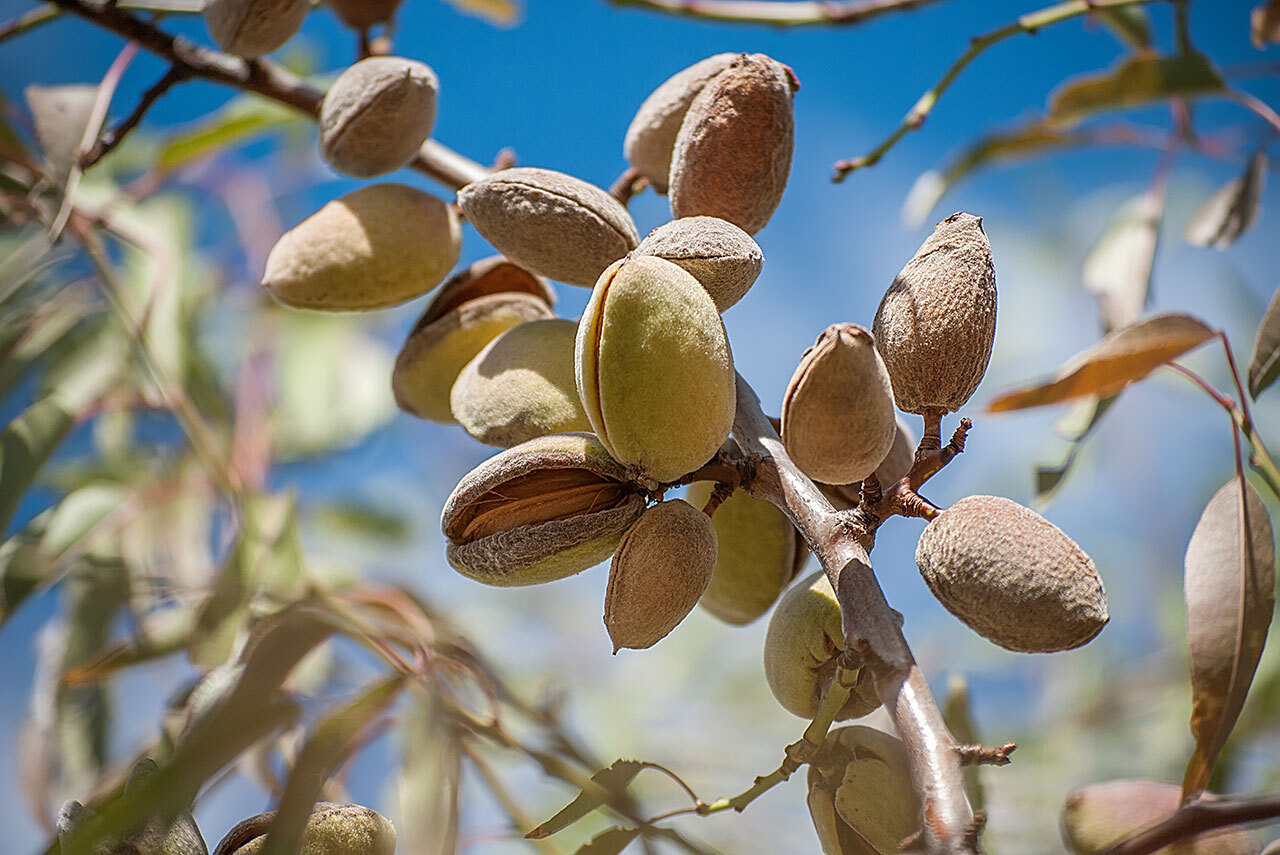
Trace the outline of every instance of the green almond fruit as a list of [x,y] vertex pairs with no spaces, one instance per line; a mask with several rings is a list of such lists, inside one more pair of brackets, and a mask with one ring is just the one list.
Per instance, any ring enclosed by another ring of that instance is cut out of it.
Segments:
[[564,319],[546,319],[520,324],[499,335],[463,368],[452,388],[450,406],[453,416],[472,437],[487,445],[508,448],[539,436],[572,431],[590,431],[591,425],[581,405],[574,379],[574,348],[578,323]]
[[981,225],[981,218],[961,212],[944,219],[895,278],[879,306],[873,325],[875,340],[889,374],[898,408],[913,414],[957,412],[971,396],[983,378],[991,354],[996,326],[997,294],[990,245]]
[[907,752],[902,742],[893,736],[868,727],[853,725],[830,732],[808,773],[809,803],[812,817],[825,853],[829,855],[892,855],[900,851],[900,843],[918,830],[921,824],[921,806],[910,779]]
[[759,275],[763,262],[762,252],[751,236],[733,224],[715,217],[697,216],[674,220],[652,231],[637,247],[636,254],[657,256],[677,264],[695,277],[711,295],[718,309],[722,313],[745,295]]
[[[1111,781],[1090,785],[1073,791],[1067,798],[1061,816],[1061,825],[1064,841],[1075,855],[1095,855],[1108,850],[1115,844],[1172,816],[1181,803],[1181,788],[1176,784],[1136,779]],[[1155,855],[1258,855],[1262,847],[1244,826],[1229,826],[1192,837],[1155,851]]]
[[707,83],[737,59],[738,55],[733,53],[722,53],[704,59],[672,76],[653,91],[641,105],[626,132],[624,143],[624,154],[628,162],[661,194],[666,194],[673,148],[684,117],[694,99]]
[[1109,621],[1104,588],[1093,561],[1069,536],[1034,511],[1005,498],[979,495],[962,498],[931,521],[922,534],[916,549],[916,562],[931,591],[948,610],[981,636],[1007,649],[1023,652],[1052,652],[1079,647],[1094,638]]
[[366,178],[384,174],[403,167],[412,160],[430,134],[435,122],[439,84],[435,72],[423,63],[398,57],[376,56],[361,60],[343,71],[330,87],[322,103],[319,124],[320,153],[332,167],[345,175]]
[[281,237],[269,253],[262,283],[282,304],[297,308],[342,311],[373,309],[396,305],[421,296],[437,285],[457,261],[460,250],[460,231],[457,218],[450,207],[435,196],[405,185],[386,183],[364,187],[331,202]]
[[604,621],[616,653],[623,648],[644,649],[654,645],[672,631],[692,610],[707,587],[715,567],[717,547],[716,530],[705,513],[681,499],[673,499],[650,507],[623,536],[612,561],[605,603]]
[[505,451],[483,463],[460,481],[443,508],[442,529],[448,541],[446,556],[450,564],[464,576],[495,586],[517,586],[539,584],[574,575],[610,557],[625,532],[644,512],[646,501],[641,489],[629,480],[625,468],[612,459],[596,437],[587,433],[565,433],[539,437]]
[[891,384],[870,332],[855,324],[846,323],[829,326],[803,355],[786,391],[781,414],[781,437],[789,455],[805,474],[822,483],[840,484],[861,480],[875,471],[892,449],[896,426]]
[[767,224],[781,200],[789,176],[794,142],[793,95],[800,85],[789,68],[762,54],[742,54],[702,87],[685,114],[674,145],[669,178],[669,197],[674,218],[702,215],[715,216],[735,224],[749,234],[755,234]]
[[538,274],[568,284],[591,287],[609,264],[636,248],[639,239],[633,221],[624,207],[610,193],[574,177],[548,169],[517,167],[499,171],[460,189],[456,198],[466,218],[494,248],[518,264]]
[[309,10],[309,0],[208,0],[202,11],[206,25],[215,42],[225,51],[249,59],[258,58],[284,45],[301,27]]
[[[767,682],[774,696],[785,709],[799,717],[811,719],[817,714],[823,693],[837,670],[837,658],[845,650],[840,606],[824,571],[821,570],[793,586],[784,593],[770,620],[764,646],[764,669]],[[837,716],[837,721],[865,716],[881,705],[869,669],[861,669],[854,691]]]
[[419,417],[443,423],[455,421],[451,408],[451,391],[465,366],[499,335],[524,323],[553,317],[554,294],[546,282],[499,255],[475,263],[449,280],[432,299],[410,332],[396,362],[392,379],[393,392],[400,409]]
[[[304,829],[296,855],[395,855],[397,836],[393,825],[377,811],[360,805],[319,802],[315,807]],[[229,855],[257,855],[263,848],[275,811],[253,817],[237,825],[224,840],[224,846]]]
[[[720,620],[733,625],[745,625],[759,618],[775,603],[788,583],[794,578],[807,553],[798,553],[796,541],[801,539],[789,518],[771,502],[753,497],[741,490],[735,490],[715,511],[711,519],[717,534],[718,548],[713,576],[698,604]],[[714,488],[713,482],[703,481],[689,485],[686,498],[696,508],[705,508]]]
[[615,262],[600,276],[579,326],[575,350],[575,377],[581,401],[596,434],[615,459],[631,468],[637,477],[658,483],[674,481],[710,460],[730,433],[736,400],[735,375],[728,338],[714,302],[697,280],[673,263],[653,256],[635,256]]

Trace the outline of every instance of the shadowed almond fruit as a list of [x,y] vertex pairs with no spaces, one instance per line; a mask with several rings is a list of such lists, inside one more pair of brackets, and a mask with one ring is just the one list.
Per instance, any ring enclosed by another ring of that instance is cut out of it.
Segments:
[[322,103],[319,132],[321,153],[325,160],[339,172],[356,177],[367,178],[391,172],[407,164],[430,134],[435,120],[439,85],[434,71],[423,63],[397,57],[369,57],[347,68],[332,84]]
[[[900,414],[895,419],[895,432],[893,444],[889,452],[876,470],[877,479],[884,490],[908,474],[913,464],[917,441],[911,429]],[[836,510],[846,510],[858,505],[861,493],[861,481],[842,484],[830,484],[815,482],[820,490]]]
[[593,434],[567,433],[537,438],[496,455],[464,477],[447,500],[442,515],[442,529],[449,542],[445,557],[463,575],[494,586],[517,586],[544,583],[573,575],[598,563],[613,553],[625,531],[642,515],[646,503],[637,486],[627,480],[625,468],[612,459]]
[[623,648],[642,649],[650,647],[667,635],[692,611],[710,581],[716,561],[717,535],[711,521],[703,512],[681,499],[673,499],[650,507],[623,536],[612,561],[605,603],[604,621],[616,653]]
[[545,434],[588,430],[592,429],[578,397],[573,368],[577,322],[564,319],[548,319],[521,324],[499,335],[464,368],[453,386],[450,400],[453,415],[472,437],[485,444],[507,448]]
[[762,54],[743,54],[701,88],[686,112],[674,145],[669,178],[670,203],[673,216],[679,218],[702,215],[715,216],[735,224],[749,234],[755,234],[767,224],[781,200],[789,174],[794,141],[793,95],[800,85],[789,68]]
[[[137,832],[107,841],[100,840],[92,846],[93,855],[207,855],[208,849],[189,808],[181,811],[169,821],[153,815]],[[74,799],[63,804],[57,817],[56,831],[64,852],[70,852],[68,841],[81,824],[95,816],[95,812]],[[138,783],[154,774],[158,765],[145,756],[136,762],[125,784],[125,793],[135,792]]]
[[[298,855],[394,855],[398,836],[390,821],[374,810],[359,805],[318,802],[309,818],[299,843]],[[230,851],[230,855],[257,855],[263,848],[274,812],[253,817],[239,824],[228,834],[228,838],[243,839],[243,843]]]
[[379,23],[390,22],[401,0],[326,0],[327,5],[332,8],[347,26],[356,29],[365,29]]
[[546,169],[520,167],[502,170],[460,189],[457,198],[466,218],[495,249],[532,272],[569,284],[591,287],[606,267],[638,246],[638,235],[631,218],[624,207],[606,191],[572,176]]
[[[824,571],[819,571],[790,588],[783,595],[770,620],[764,647],[764,669],[767,682],[774,696],[785,709],[798,716],[811,719],[817,714],[823,693],[837,670],[837,659],[844,649],[841,610]],[[854,691],[839,713],[836,720],[864,717],[880,705],[869,669],[861,669]]]
[[526,322],[551,318],[554,294],[546,282],[500,256],[495,256],[475,263],[449,280],[432,299],[410,333],[397,359],[392,379],[393,392],[401,409],[417,416],[444,423],[455,421],[450,406],[451,389],[465,366],[499,334]]
[[916,548],[916,561],[929,588],[947,609],[980,635],[1007,649],[1023,652],[1051,652],[1079,647],[1092,639],[1108,621],[1105,592],[1093,561],[1072,539],[1039,514],[1004,497],[968,496],[945,510],[926,527]]
[[614,458],[632,468],[638,477],[660,483],[676,480],[709,460],[729,435],[735,408],[735,375],[727,335],[713,301],[696,279],[675,264],[653,256],[634,256],[609,266],[597,283],[579,325],[575,351],[575,377],[581,401],[594,430]]
[[[1172,816],[1181,803],[1181,789],[1178,785],[1148,780],[1115,780],[1087,786],[1072,792],[1067,798],[1062,812],[1061,823],[1064,840],[1075,855],[1093,855],[1108,850],[1115,844]],[[1258,855],[1261,846],[1243,826],[1233,826],[1201,834],[1156,851],[1155,855]]]
[[996,327],[997,295],[990,246],[981,226],[981,218],[959,212],[943,220],[896,277],[879,306],[873,325],[875,340],[890,376],[898,408],[910,413],[953,412],[961,408],[980,384],[989,361]]
[[335,311],[375,309],[403,303],[426,293],[442,280],[459,257],[461,229],[451,208],[435,196],[405,185],[386,183],[363,187],[329,203],[279,239],[268,256],[262,283],[278,301],[291,307]]
[[683,119],[691,103],[707,82],[730,65],[739,55],[731,53],[722,53],[704,59],[672,76],[651,93],[641,105],[627,130],[624,141],[624,156],[640,175],[649,180],[656,192],[665,194],[674,144]]
[[808,771],[808,804],[824,855],[891,855],[900,851],[900,843],[919,829],[921,824],[921,805],[911,783],[907,754],[904,744],[895,737],[869,727],[852,725],[828,733],[819,754]]
[[[769,501],[753,497],[741,490],[735,490],[729,498],[719,505],[711,518],[717,533],[718,547],[714,575],[698,604],[721,620],[732,625],[744,625],[760,617],[776,602],[783,589],[795,576],[808,553],[798,553],[796,542],[800,537],[788,517]],[[686,499],[696,508],[704,509],[715,485],[704,480],[689,486]]]
[[210,35],[223,50],[247,58],[256,58],[275,50],[283,45],[301,28],[309,8],[309,0],[208,0],[203,9],[203,16]]
[[782,441],[791,457],[804,473],[820,482],[843,484],[863,479],[877,468],[892,449],[896,425],[890,381],[870,333],[859,325],[845,323],[829,326],[802,357],[788,387],[781,412]]
[[733,224],[715,217],[696,216],[675,220],[655,229],[637,247],[636,254],[661,257],[676,264],[694,276],[711,295],[719,311],[723,312],[743,297],[759,275],[763,261],[762,251],[750,236]]

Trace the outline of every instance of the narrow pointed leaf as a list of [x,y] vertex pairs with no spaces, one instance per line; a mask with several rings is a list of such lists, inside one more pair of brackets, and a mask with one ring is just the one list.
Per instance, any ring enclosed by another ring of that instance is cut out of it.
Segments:
[[1244,173],[1227,183],[1202,204],[1185,228],[1184,237],[1190,244],[1222,250],[1231,245],[1252,225],[1261,208],[1261,199],[1270,162],[1264,150],[1259,150],[1251,159]]
[[1197,742],[1183,780],[1183,794],[1187,799],[1198,795],[1207,786],[1219,754],[1240,713],[1265,643],[1275,604],[1275,558],[1272,528],[1261,498],[1248,482],[1237,475],[1215,494],[1206,507],[1192,535],[1185,558],[1185,584],[1193,698],[1190,728]]
[[1146,305],[1163,212],[1164,193],[1146,193],[1128,201],[1117,212],[1107,226],[1098,242],[1085,258],[1082,275],[1085,288],[1097,299],[1099,316],[1105,333],[1131,325],[1141,317]]
[[1148,48],[1151,44],[1151,23],[1145,8],[1131,6],[1108,9],[1100,7],[1093,12],[1118,39],[1129,46],[1138,49]]
[[1251,41],[1254,47],[1260,50],[1264,48],[1266,44],[1280,42],[1280,0],[1268,0],[1254,8],[1251,14]]
[[526,838],[535,839],[547,837],[565,828],[611,800],[621,795],[643,766],[637,761],[618,759],[606,769],[596,772],[591,778],[591,786],[586,788],[568,805],[552,817],[526,834]]
[[1263,316],[1256,336],[1248,373],[1248,384],[1251,397],[1256,399],[1260,393],[1272,384],[1280,373],[1280,288],[1277,288]]
[[456,852],[459,822],[459,789],[461,781],[460,751],[456,735],[449,726],[437,700],[430,694],[420,689],[410,691],[411,704],[404,718],[402,746],[402,764],[397,788],[400,814],[397,830],[400,851],[408,855],[452,855]]
[[81,84],[48,87],[32,84],[23,91],[34,120],[36,135],[44,153],[50,179],[59,187],[64,185],[76,159],[87,127],[98,90],[95,85]]
[[639,828],[627,828],[613,827],[598,834],[585,844],[577,849],[575,855],[618,855],[633,841],[639,836]]
[[1109,334],[1098,343],[1065,363],[1054,376],[1046,381],[999,395],[988,406],[988,412],[1000,412],[1058,403],[1085,396],[1108,397],[1115,395],[1128,385],[1144,378],[1156,368],[1196,348],[1214,336],[1213,330],[1195,318],[1179,314],[1166,314],[1152,317]]
[[301,122],[301,118],[295,111],[256,96],[246,95],[233,99],[217,111],[207,116],[196,125],[172,137],[161,147],[157,159],[157,167],[166,171],[178,168],[196,159],[213,155],[224,150],[243,145],[259,137]]
[[1137,107],[1172,98],[1222,91],[1226,87],[1221,74],[1205,56],[1195,53],[1169,57],[1144,53],[1129,57],[1107,72],[1081,76],[1068,81],[1051,94],[1048,108],[1049,120],[1058,125],[1070,125],[1096,112]]
[[[1066,437],[1071,444],[1066,457],[1059,465],[1038,465],[1035,472],[1036,501],[1039,506],[1045,506],[1064,481],[1075,462],[1084,443],[1093,432],[1105,413],[1116,400],[1116,396],[1099,399],[1087,399],[1079,401],[1069,413],[1074,428]],[[1061,430],[1064,419],[1060,419],[1055,427]]]

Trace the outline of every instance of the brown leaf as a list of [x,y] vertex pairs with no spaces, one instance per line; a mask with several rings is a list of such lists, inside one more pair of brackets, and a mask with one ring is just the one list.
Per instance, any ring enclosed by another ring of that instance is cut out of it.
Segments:
[[1193,245],[1225,249],[1237,240],[1252,224],[1261,209],[1261,198],[1270,161],[1262,149],[1256,152],[1243,173],[1222,187],[1203,203],[1185,227],[1184,238]]
[[1085,287],[1097,300],[1100,319],[1106,332],[1131,325],[1139,319],[1146,304],[1163,211],[1164,192],[1147,192],[1130,200],[1118,210],[1084,261],[1082,276]]
[[1270,0],[1255,7],[1251,14],[1251,40],[1254,47],[1260,50],[1264,48],[1266,44],[1280,42],[1280,0]]
[[1280,288],[1277,288],[1262,318],[1255,341],[1248,374],[1248,382],[1250,394],[1255,400],[1260,393],[1274,382],[1280,373]]
[[1070,125],[1096,112],[1136,107],[1163,100],[1222,90],[1225,85],[1220,73],[1205,56],[1194,53],[1170,57],[1144,53],[1128,57],[1112,70],[1099,74],[1084,75],[1067,82],[1051,93],[1048,110],[1050,122],[1060,125]]
[[1184,314],[1166,314],[1155,316],[1109,334],[1098,343],[1065,363],[1054,376],[1046,381],[999,395],[988,406],[988,412],[1002,412],[1057,403],[1085,396],[1109,397],[1118,393],[1129,384],[1142,379],[1156,368],[1199,346],[1214,336],[1214,331],[1199,320]]
[[1206,507],[1192,535],[1185,558],[1185,587],[1193,696],[1191,728],[1197,742],[1182,784],[1183,798],[1195,797],[1207,786],[1220,751],[1238,718],[1264,646],[1275,603],[1274,540],[1267,512],[1258,493],[1238,474],[1214,495]]

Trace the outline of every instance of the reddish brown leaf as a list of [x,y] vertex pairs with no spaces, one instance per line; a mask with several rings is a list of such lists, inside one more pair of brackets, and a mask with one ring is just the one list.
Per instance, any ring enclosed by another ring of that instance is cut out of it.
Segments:
[[1214,336],[1214,331],[1199,320],[1183,314],[1166,314],[1152,317],[1109,334],[1098,343],[1065,363],[1054,376],[1046,381],[1000,395],[988,405],[988,412],[1001,412],[1057,403],[1085,396],[1108,397],[1116,394],[1128,385],[1142,379],[1155,369],[1197,347]]
[[1266,510],[1256,491],[1238,475],[1217,492],[1206,507],[1191,538],[1185,558],[1185,586],[1193,696],[1191,728],[1197,742],[1181,787],[1185,799],[1198,795],[1208,783],[1220,751],[1238,718],[1264,646],[1275,603],[1274,540]]

